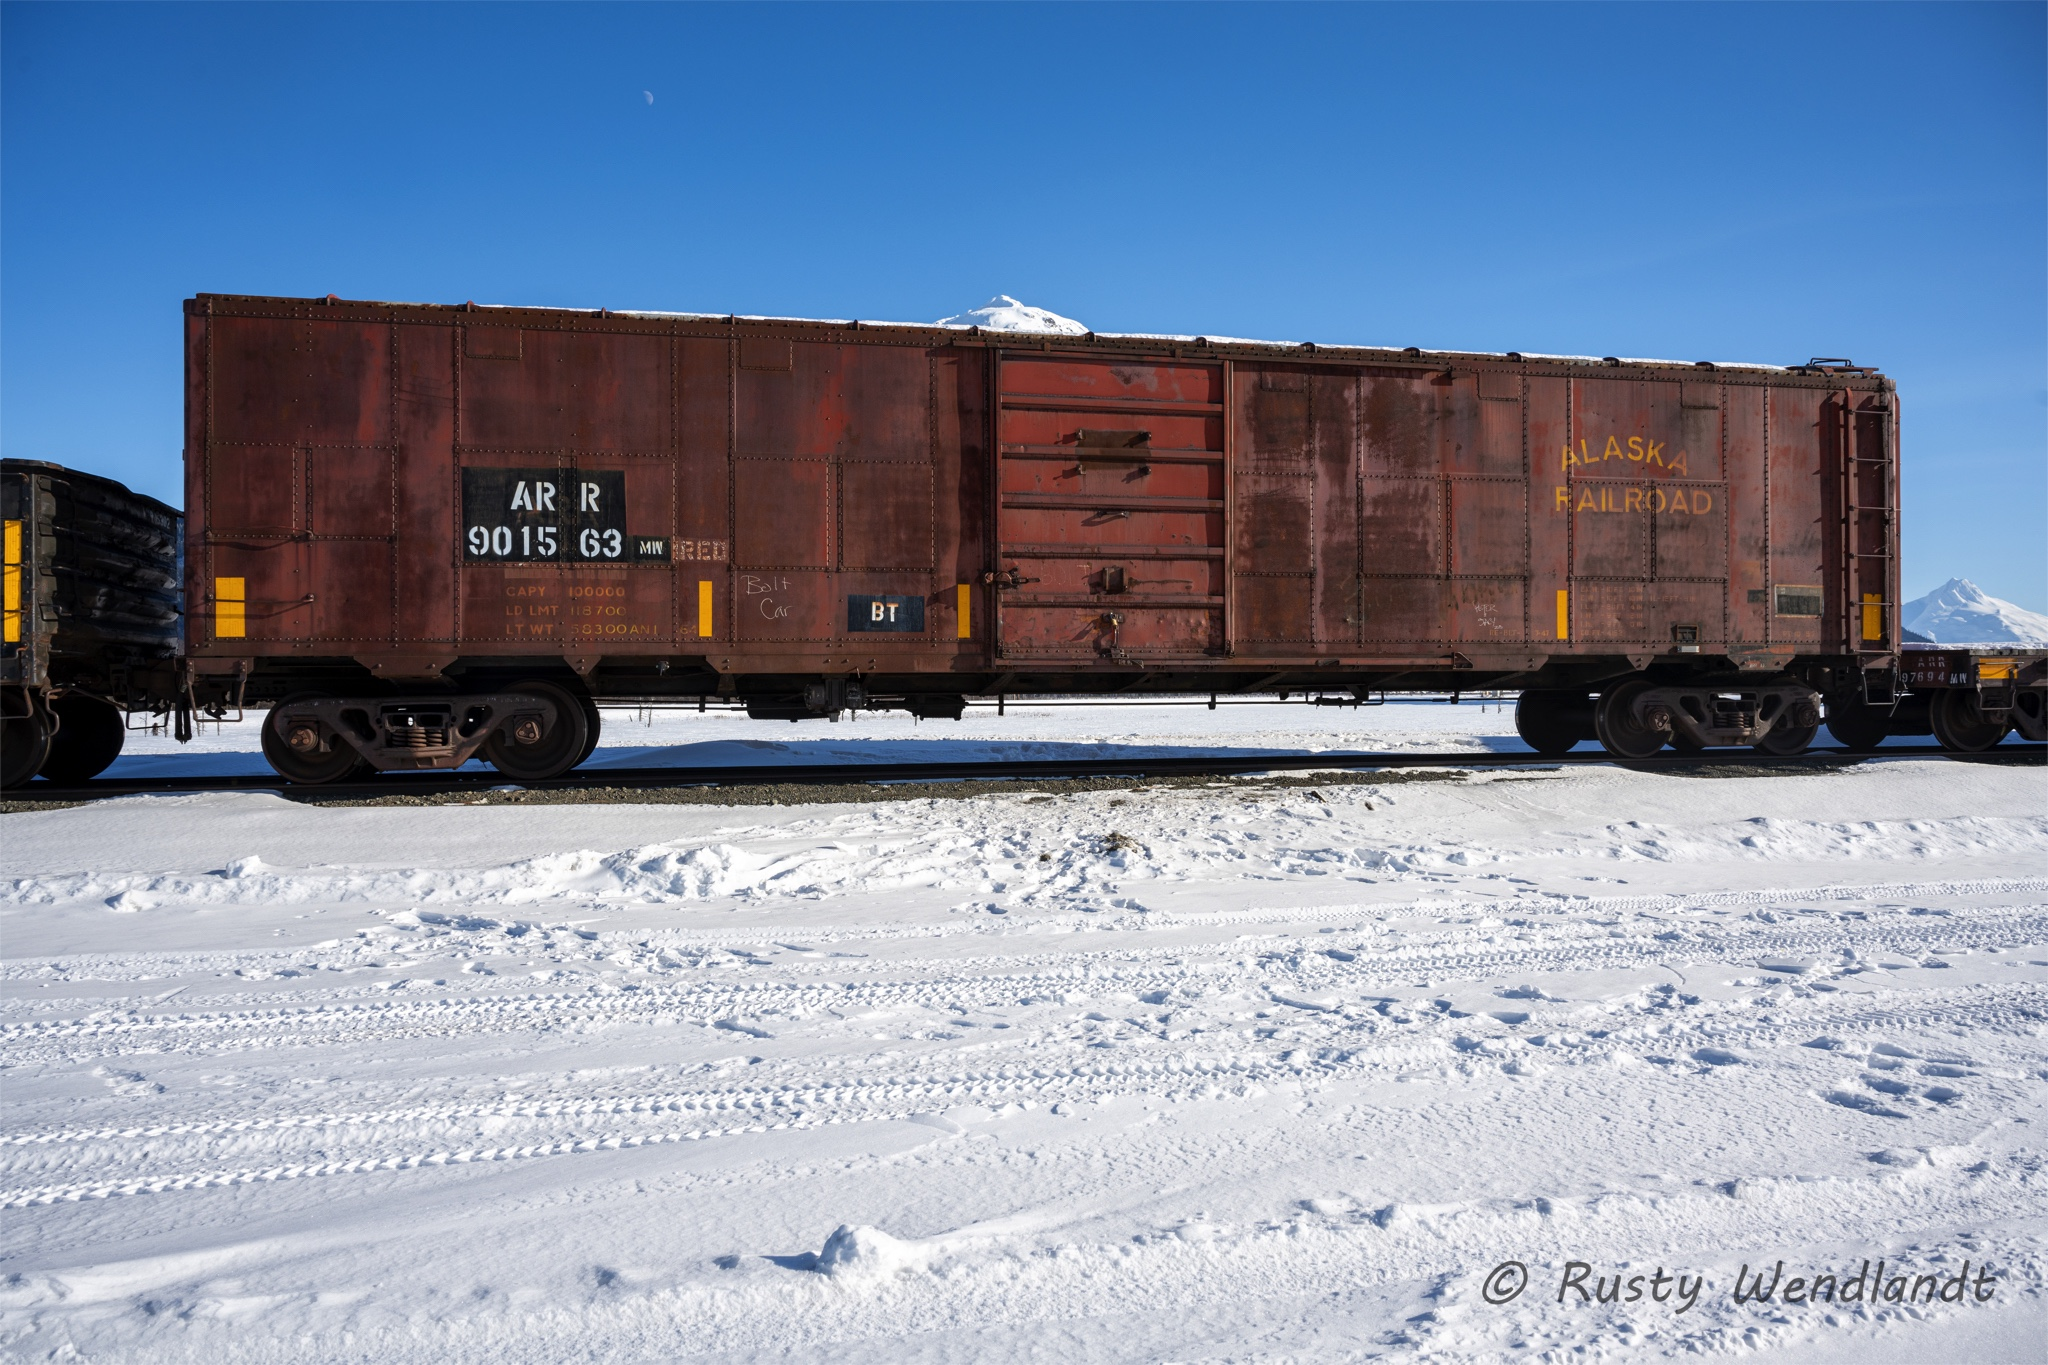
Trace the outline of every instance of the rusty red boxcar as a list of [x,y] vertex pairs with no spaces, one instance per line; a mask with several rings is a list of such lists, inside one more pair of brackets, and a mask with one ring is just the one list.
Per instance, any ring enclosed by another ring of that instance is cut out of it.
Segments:
[[1784,367],[1253,343],[1200,337],[1016,334],[957,327],[203,295],[186,303],[188,653],[198,695],[273,703],[263,739],[280,771],[309,782],[375,768],[446,767],[479,753],[518,776],[573,767],[594,741],[594,700],[719,695],[780,719],[884,705],[957,716],[964,698],[992,694],[1522,689],[1522,732],[1547,752],[1596,735],[1617,755],[1735,742],[1794,752],[1812,739],[1823,695],[1883,703],[1898,654],[1898,401],[1888,378],[1842,361]]

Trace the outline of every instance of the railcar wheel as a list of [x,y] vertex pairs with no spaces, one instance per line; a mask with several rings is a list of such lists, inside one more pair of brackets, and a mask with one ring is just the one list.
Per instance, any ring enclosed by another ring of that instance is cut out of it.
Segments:
[[1583,694],[1556,690],[1529,690],[1521,693],[1516,705],[1515,723],[1518,734],[1538,754],[1554,757],[1567,753],[1580,741],[1589,737],[1591,709]]
[[482,750],[485,758],[501,773],[517,780],[532,781],[556,778],[577,766],[588,753],[587,743],[591,729],[583,700],[557,684],[531,679],[501,690],[543,698],[555,704],[556,718],[553,727],[527,743],[503,729],[495,731]]
[[1621,684],[1602,694],[1595,710],[1595,728],[1600,744],[1614,757],[1626,760],[1649,758],[1660,751],[1668,740],[1667,733],[1641,723],[1633,716],[1633,706],[1637,697],[1652,687],[1648,681],[1632,680]]
[[57,698],[51,705],[58,723],[40,772],[45,779],[62,784],[78,784],[99,775],[121,754],[127,726],[119,709],[96,698],[73,693]]
[[1846,748],[1854,752],[1869,752],[1878,748],[1891,731],[1893,707],[1872,705],[1854,697],[1837,694],[1826,699],[1826,726],[1832,737]]
[[595,702],[586,696],[581,699],[588,726],[588,735],[585,741],[582,752],[575,766],[579,766],[589,758],[599,743],[602,725],[601,715]]
[[1752,746],[1759,753],[1789,756],[1805,752],[1811,745],[1818,732],[1818,722],[1802,725],[1784,721],[1773,726],[1766,735]]
[[1930,708],[1930,718],[1935,737],[1942,747],[1953,752],[1974,753],[1992,748],[2004,738],[2010,723],[2009,717],[1990,718],[1984,715],[1975,692],[1957,689],[1939,691]]
[[34,778],[47,758],[51,737],[49,719],[39,699],[20,689],[7,689],[0,698],[0,771],[0,787],[12,788],[24,785]]
[[317,751],[317,729],[311,730],[313,743],[294,748],[288,736],[279,733],[272,721],[281,712],[301,703],[326,699],[324,694],[308,692],[287,697],[264,716],[260,728],[260,743],[265,758],[279,775],[297,785],[318,785],[344,780],[362,771],[368,764],[346,740],[334,739],[326,753]]

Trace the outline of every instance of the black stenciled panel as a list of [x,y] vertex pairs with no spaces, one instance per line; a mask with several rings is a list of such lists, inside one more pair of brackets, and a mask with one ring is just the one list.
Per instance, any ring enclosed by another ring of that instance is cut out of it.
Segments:
[[848,633],[890,632],[921,633],[925,630],[925,599],[919,596],[848,594]]
[[612,562],[666,561],[670,558],[668,538],[630,535],[626,525],[626,477],[623,472],[567,469],[466,467],[463,471],[463,547],[465,562]]

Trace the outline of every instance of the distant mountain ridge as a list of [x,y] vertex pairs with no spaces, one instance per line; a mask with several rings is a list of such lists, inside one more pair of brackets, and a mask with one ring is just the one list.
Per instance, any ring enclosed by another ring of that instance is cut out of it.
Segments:
[[2016,644],[2048,646],[2048,617],[1987,594],[1967,579],[1952,579],[1934,591],[1904,605],[1901,620],[1904,629],[1939,644]]

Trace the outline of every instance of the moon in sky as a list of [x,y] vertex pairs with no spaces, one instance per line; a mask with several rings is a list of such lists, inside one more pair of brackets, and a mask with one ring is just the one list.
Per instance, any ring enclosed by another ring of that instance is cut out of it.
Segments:
[[647,104],[651,106],[655,102],[654,97],[651,91],[643,90],[643,95]]

